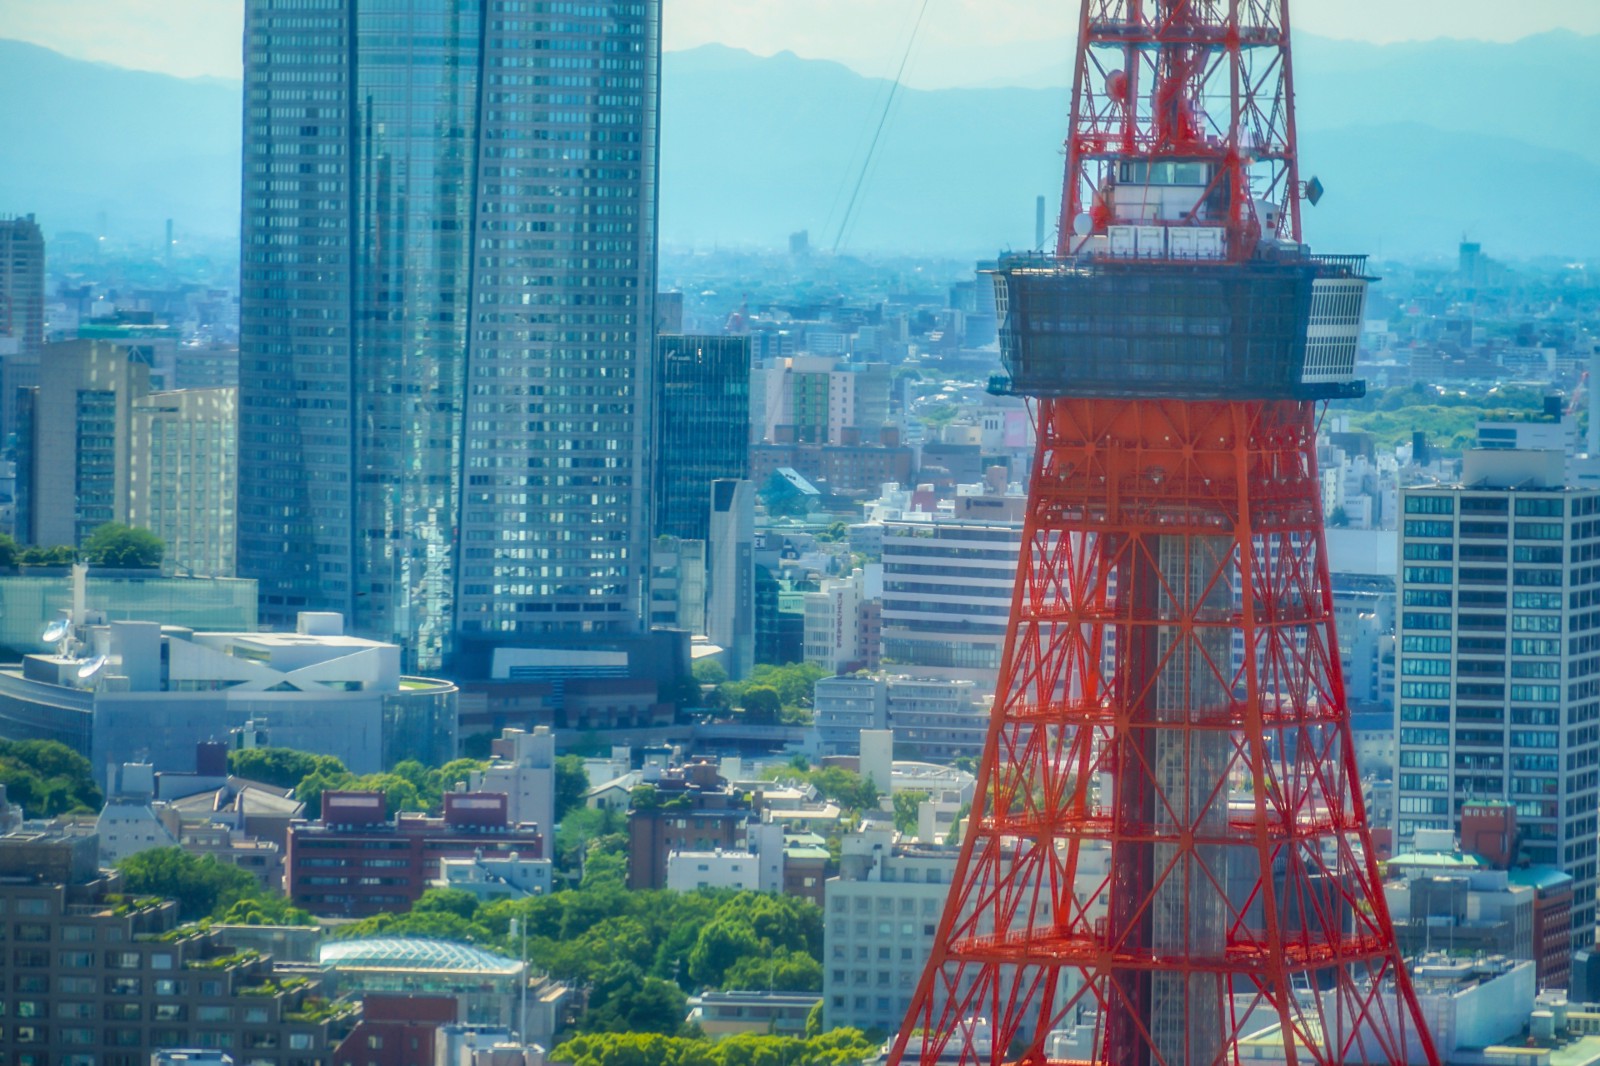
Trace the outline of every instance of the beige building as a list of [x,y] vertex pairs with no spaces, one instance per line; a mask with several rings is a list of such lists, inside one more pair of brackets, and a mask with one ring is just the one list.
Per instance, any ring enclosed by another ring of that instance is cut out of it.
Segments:
[[37,386],[26,391],[19,401],[19,495],[17,521],[19,541],[42,546],[79,545],[93,529],[107,522],[127,521],[131,411],[133,403],[149,394],[149,366],[132,359],[126,346],[103,341],[79,339],[45,346]]
[[150,368],[139,345],[103,339],[80,339],[47,346],[37,386],[26,391],[19,403],[17,528],[20,541],[41,546],[80,545],[100,524],[119,522],[149,529],[165,542],[167,569],[207,576],[231,576],[234,572],[237,391],[234,387],[157,393],[150,390]]
[[235,386],[154,393],[132,407],[128,523],[154,532],[167,545],[167,564],[198,576],[232,576],[235,572],[235,548],[238,390]]

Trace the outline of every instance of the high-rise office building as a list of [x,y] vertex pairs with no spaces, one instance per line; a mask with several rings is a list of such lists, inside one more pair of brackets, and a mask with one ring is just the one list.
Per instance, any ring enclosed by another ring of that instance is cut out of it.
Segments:
[[400,640],[412,666],[433,665],[474,642],[534,645],[639,632],[649,519],[647,457],[655,264],[660,0],[608,0],[561,6],[500,0],[416,0],[403,4],[326,0],[247,0],[241,301],[240,571],[261,580],[264,619],[281,620],[304,608],[346,611],[358,632]]
[[1600,491],[1564,489],[1562,453],[1538,451],[1468,451],[1460,487],[1409,488],[1403,491],[1399,625],[1397,837],[1403,847],[1422,829],[1455,829],[1467,800],[1507,801],[1515,806],[1522,858],[1566,871],[1573,879],[1572,923],[1578,946],[1593,941],[1596,909],[1597,806],[1600,802],[1600,604]]
[[0,217],[0,435],[13,432],[17,389],[35,384],[44,335],[45,245],[41,230],[31,215],[10,218]]
[[710,534],[710,484],[716,480],[749,477],[749,426],[750,345],[748,336],[662,335],[656,339],[655,410],[656,442],[654,535],[706,541]]
[[0,337],[15,338],[21,353],[37,356],[42,346],[44,333],[45,247],[42,233],[32,215],[0,219]]

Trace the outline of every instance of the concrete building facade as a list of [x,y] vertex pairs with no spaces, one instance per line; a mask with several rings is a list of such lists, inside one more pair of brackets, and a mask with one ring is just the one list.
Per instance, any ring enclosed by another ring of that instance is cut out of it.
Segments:
[[992,688],[1000,663],[1021,540],[1021,523],[990,523],[926,516],[926,521],[908,518],[884,523],[883,554],[884,583],[881,620],[882,655],[886,668],[926,676],[953,677],[976,681],[986,689]]
[[179,933],[176,902],[123,896],[121,874],[97,868],[98,842],[94,834],[74,835],[26,825],[0,837],[0,897],[10,935],[0,953],[0,972],[6,979],[0,990],[0,1062],[14,1066],[145,1066],[158,1048],[228,1049],[262,1066],[306,1066],[327,1061],[328,1051],[356,1020],[354,1004],[315,1013],[304,1012],[310,998],[327,994],[320,981],[282,973],[267,954],[228,948],[216,931],[189,927]]
[[935,930],[954,874],[957,847],[895,844],[892,831],[876,830],[850,835],[843,840],[839,875],[827,881],[824,938],[823,980],[824,1024],[829,1027],[849,1026],[893,1032],[903,1020],[933,943]]

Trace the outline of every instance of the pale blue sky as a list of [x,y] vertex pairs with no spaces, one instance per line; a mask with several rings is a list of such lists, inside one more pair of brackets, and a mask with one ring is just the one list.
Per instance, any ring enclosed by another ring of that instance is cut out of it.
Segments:
[[[182,75],[239,76],[241,0],[0,0],[0,35],[35,42],[75,56]],[[680,49],[715,41],[766,54],[787,49],[808,57],[835,59],[871,76],[892,74],[921,0],[665,0],[666,47]],[[919,87],[1059,81],[1054,72],[1069,63],[1070,41],[1078,5],[1074,0],[932,0],[907,73],[907,83]],[[1385,42],[1446,36],[1503,41],[1558,28],[1600,34],[1600,2],[1590,0],[1295,0],[1292,12],[1298,30],[1327,36]]]

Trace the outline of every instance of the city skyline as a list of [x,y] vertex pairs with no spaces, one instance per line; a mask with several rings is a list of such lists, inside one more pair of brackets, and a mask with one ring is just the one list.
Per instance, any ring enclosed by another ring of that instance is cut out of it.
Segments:
[[[0,35],[42,45],[75,57],[181,76],[241,80],[242,0],[0,0]],[[766,55],[788,50],[807,58],[835,60],[868,77],[892,77],[919,11],[915,0],[807,0],[774,5],[762,0],[678,0],[664,12],[663,50],[675,52],[714,42]],[[1076,5],[1055,0],[960,0],[928,8],[905,70],[905,84],[918,88],[1035,83],[1059,62],[1061,85],[1069,71]],[[1294,9],[1297,33],[1380,44],[1444,37],[1506,42],[1549,31],[1600,34],[1600,5],[1582,5],[1569,0],[1527,0],[1509,11],[1497,0],[1414,0],[1402,6],[1375,0],[1299,0]]]

